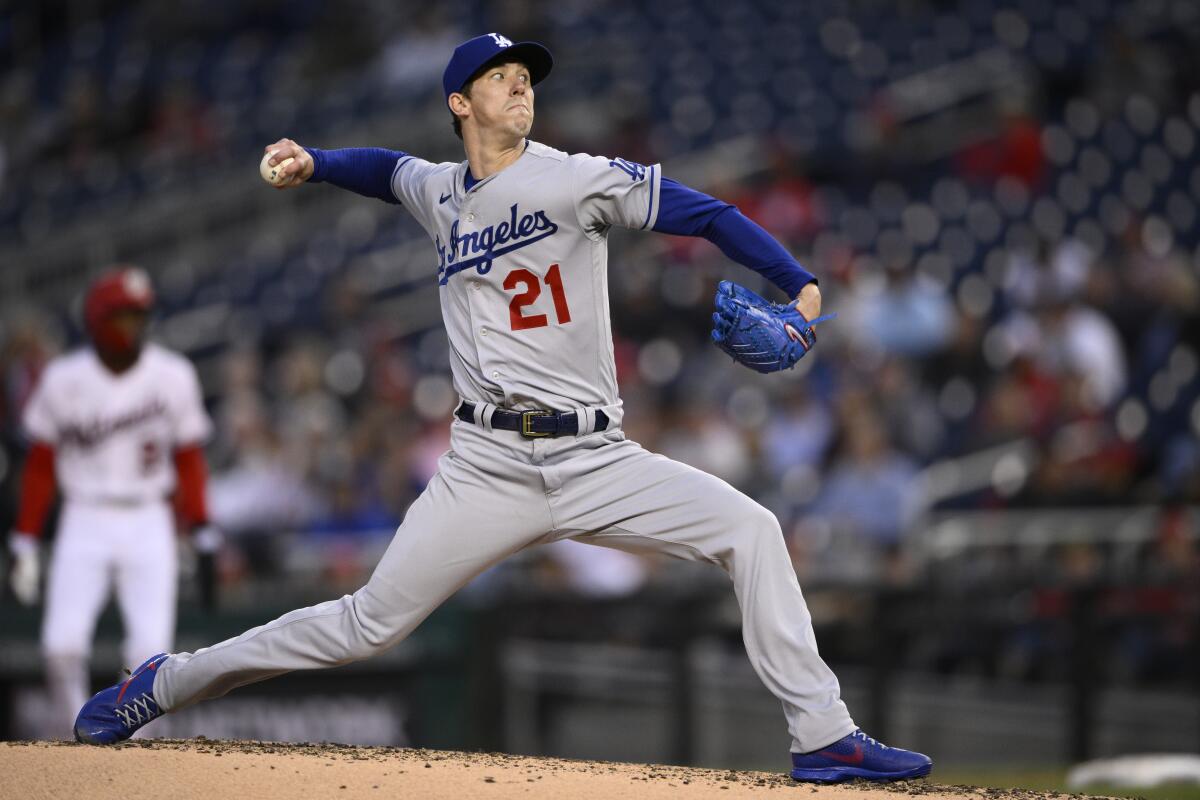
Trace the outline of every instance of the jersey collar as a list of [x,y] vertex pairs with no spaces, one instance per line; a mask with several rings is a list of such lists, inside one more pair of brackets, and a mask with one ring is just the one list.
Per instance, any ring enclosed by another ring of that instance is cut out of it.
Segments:
[[[468,161],[463,161],[463,189],[464,193],[470,193],[475,186],[485,183],[513,166],[522,159],[519,158],[503,170],[483,179],[477,179],[472,175]],[[526,136],[522,157],[528,152],[531,140]]]

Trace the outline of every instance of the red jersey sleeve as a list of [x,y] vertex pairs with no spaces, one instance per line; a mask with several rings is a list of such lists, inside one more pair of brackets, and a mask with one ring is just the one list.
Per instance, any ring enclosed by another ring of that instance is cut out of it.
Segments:
[[42,442],[35,442],[28,453],[22,474],[19,507],[15,527],[18,532],[40,537],[56,493],[54,450],[50,445]]

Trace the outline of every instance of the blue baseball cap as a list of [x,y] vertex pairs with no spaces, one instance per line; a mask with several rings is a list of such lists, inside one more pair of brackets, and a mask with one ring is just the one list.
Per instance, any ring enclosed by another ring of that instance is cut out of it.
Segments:
[[553,65],[553,57],[545,46],[531,41],[515,43],[498,33],[489,33],[470,39],[456,48],[444,72],[443,83],[446,99],[453,93],[460,92],[474,73],[485,65],[503,54],[515,62],[523,63],[530,71],[531,85],[536,85],[550,73]]

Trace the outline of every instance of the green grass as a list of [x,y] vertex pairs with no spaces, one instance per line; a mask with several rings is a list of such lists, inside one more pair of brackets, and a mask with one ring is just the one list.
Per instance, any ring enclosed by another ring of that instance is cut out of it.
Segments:
[[1084,794],[1134,798],[1143,798],[1147,800],[1200,800],[1200,784],[1178,784],[1149,788],[1134,789],[1104,785],[1089,786],[1081,790],[1068,789],[1065,780],[1067,771],[1050,769],[1013,769],[1009,770],[960,768],[956,769],[939,769],[935,768],[931,780],[937,783],[1003,788],[1019,788],[1060,792],[1076,792]]

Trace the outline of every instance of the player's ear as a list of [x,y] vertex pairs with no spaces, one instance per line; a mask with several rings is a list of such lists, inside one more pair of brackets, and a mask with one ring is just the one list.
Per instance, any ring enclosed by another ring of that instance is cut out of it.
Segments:
[[470,112],[470,100],[463,93],[455,92],[450,95],[447,101],[448,106],[454,115],[463,118],[469,116]]

